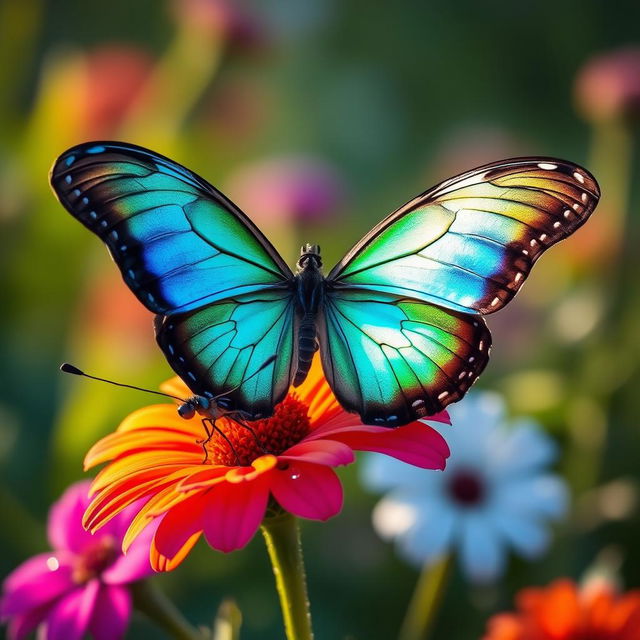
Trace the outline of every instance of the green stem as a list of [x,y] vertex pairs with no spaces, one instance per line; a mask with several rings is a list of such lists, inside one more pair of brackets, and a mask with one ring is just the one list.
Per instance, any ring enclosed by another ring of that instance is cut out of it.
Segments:
[[264,536],[276,581],[276,585],[282,609],[287,640],[312,640],[313,636],[301,544],[298,523],[294,516],[288,513],[264,519],[261,529]]
[[149,580],[132,583],[131,588],[133,596],[134,607],[145,615],[177,640],[204,640],[205,636],[188,622],[172,602]]
[[435,565],[424,567],[420,575],[406,613],[399,635],[399,640],[423,640],[428,638],[433,627],[448,581],[452,564],[452,555],[442,557]]

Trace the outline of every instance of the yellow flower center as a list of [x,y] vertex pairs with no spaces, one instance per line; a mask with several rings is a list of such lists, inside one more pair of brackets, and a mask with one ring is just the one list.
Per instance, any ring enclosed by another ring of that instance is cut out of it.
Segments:
[[290,394],[276,406],[273,417],[245,423],[249,428],[229,419],[216,423],[221,432],[215,431],[206,446],[208,463],[230,466],[249,466],[254,459],[266,454],[278,455],[302,440],[310,432],[310,423],[307,406],[294,395]]

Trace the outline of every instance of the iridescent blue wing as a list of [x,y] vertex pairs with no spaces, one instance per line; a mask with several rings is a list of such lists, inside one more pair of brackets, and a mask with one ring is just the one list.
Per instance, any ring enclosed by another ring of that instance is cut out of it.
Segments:
[[435,414],[447,405],[460,399],[483,370],[488,360],[491,336],[481,316],[460,313],[413,299],[403,298],[390,294],[342,287],[327,291],[319,325],[322,363],[327,379],[337,398],[345,409],[359,413],[364,423],[393,427],[401,425],[417,418]]
[[[166,317],[156,323],[157,340],[175,370],[195,393],[209,397],[224,394],[218,403],[230,410],[242,410],[249,420],[271,415],[274,405],[285,397],[293,372],[293,358],[294,338],[297,327],[293,297],[286,291],[269,290],[257,293],[251,293],[210,304],[189,313]],[[277,355],[275,362],[253,376],[272,355]]]
[[480,314],[495,312],[511,300],[528,275],[535,260],[550,246],[568,236],[587,220],[599,199],[598,183],[585,169],[564,161],[545,158],[521,158],[492,163],[446,181],[419,196],[382,221],[328,274],[319,339],[324,369],[335,394],[346,409],[359,412],[364,422],[393,426],[434,413],[462,397],[486,365],[491,337]]
[[[196,174],[162,156],[136,146],[115,142],[91,142],[70,149],[55,162],[51,175],[53,190],[68,211],[104,241],[128,285],[145,307],[158,314],[157,339],[169,363],[195,393],[209,397],[226,393],[228,407],[242,410],[247,416],[268,415],[285,394],[289,383],[295,318],[291,285],[293,274],[266,238],[232,202]],[[230,393],[272,356],[277,354],[277,361]]]
[[536,259],[548,248],[572,233],[585,222],[597,204],[599,189],[595,179],[584,169],[566,161],[546,158],[518,158],[489,164],[446,181],[417,197],[386,218],[364,237],[330,273],[328,279],[338,286],[363,288],[417,299],[467,313],[492,313],[508,303],[522,285]]
[[166,315],[191,311],[209,303],[258,290],[286,287],[293,276],[290,270],[269,242],[243,213],[223,195],[196,174],[162,156],[136,146],[117,142],[91,142],[72,148],[57,160],[51,172],[51,184],[61,203],[71,214],[103,240],[121,271],[125,281],[141,302],[153,312]]

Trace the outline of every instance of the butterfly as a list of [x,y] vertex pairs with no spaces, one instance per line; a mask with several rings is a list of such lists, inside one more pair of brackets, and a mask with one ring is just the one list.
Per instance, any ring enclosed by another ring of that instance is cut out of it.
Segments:
[[156,317],[156,339],[170,365],[195,394],[254,420],[271,415],[291,384],[298,385],[305,379],[315,352],[319,347],[324,373],[339,402],[346,410],[358,413],[364,423],[392,427],[434,414],[463,397],[487,364],[492,337],[482,317],[503,308],[521,287],[536,260],[547,248],[570,235],[588,219],[599,199],[599,187],[590,172],[568,161],[539,157],[509,159],[488,164],[445,181],[412,199],[371,229],[325,277],[318,245],[304,245],[294,274],[268,240],[236,205],[198,175],[165,157],[143,148],[120,142],[89,142],[72,148],[59,157],[51,171],[51,185],[63,206],[106,244],[128,287]]

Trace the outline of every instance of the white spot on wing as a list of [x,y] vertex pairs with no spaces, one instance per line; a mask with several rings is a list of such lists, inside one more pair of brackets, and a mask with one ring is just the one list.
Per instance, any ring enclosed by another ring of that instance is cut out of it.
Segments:
[[559,167],[555,164],[551,163],[546,163],[542,162],[544,163],[538,163],[538,167],[541,169],[546,170],[555,170]]
[[582,184],[584,184],[585,180],[584,176],[580,173],[577,171],[576,170],[573,174],[574,178],[579,182]]

